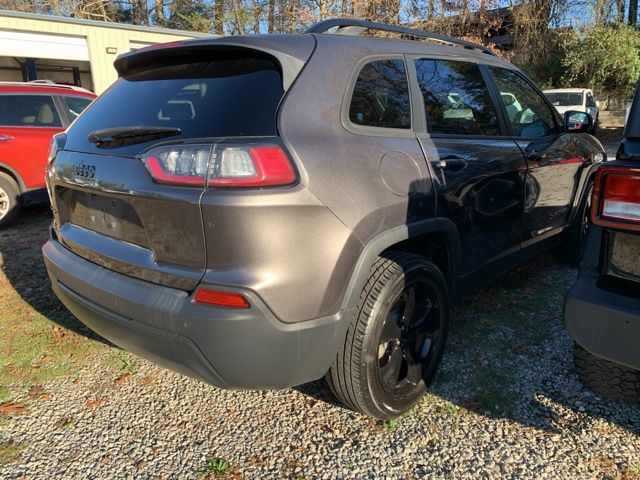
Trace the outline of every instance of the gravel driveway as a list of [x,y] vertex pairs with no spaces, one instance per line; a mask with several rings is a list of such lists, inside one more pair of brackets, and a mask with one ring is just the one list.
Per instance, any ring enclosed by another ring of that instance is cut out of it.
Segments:
[[[33,385],[25,382],[6,386],[13,402],[27,407],[0,418],[1,479],[73,479],[310,478],[433,478],[640,479],[640,408],[602,400],[581,386],[572,368],[572,342],[562,327],[562,301],[576,274],[575,269],[556,264],[549,254],[536,258],[491,285],[454,310],[449,347],[431,394],[408,414],[393,422],[377,422],[336,405],[323,380],[285,391],[223,391],[157,367],[130,354],[104,345],[75,323],[53,328],[57,335],[78,336],[98,349],[79,370]],[[45,274],[36,246],[46,238],[47,210],[33,210],[11,232],[11,242],[2,242],[3,270],[9,277],[11,254],[7,246],[26,238],[37,243],[20,257],[25,269],[44,282]],[[14,281],[26,319],[36,307],[56,319],[57,301],[46,307],[33,300],[31,290]],[[49,286],[43,283],[42,293],[49,296]],[[33,235],[25,238],[23,231],[29,227]]]

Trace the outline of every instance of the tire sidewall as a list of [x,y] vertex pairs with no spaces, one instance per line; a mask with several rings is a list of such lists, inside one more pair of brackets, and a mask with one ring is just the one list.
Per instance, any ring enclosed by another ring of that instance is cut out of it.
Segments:
[[8,211],[6,213],[0,220],[0,228],[4,227],[10,223],[18,213],[19,207],[19,191],[17,186],[13,180],[5,175],[0,174],[0,188],[7,196],[9,203]]
[[[383,283],[370,316],[367,328],[365,376],[370,397],[374,403],[374,409],[385,413],[385,417],[392,418],[404,412],[420,400],[433,380],[437,371],[444,352],[449,322],[449,300],[445,281],[439,270],[429,262],[413,262],[405,268],[401,263],[402,270],[400,274],[396,274],[394,278]],[[388,394],[380,383],[378,364],[378,354],[379,340],[385,321],[391,308],[404,289],[405,285],[418,278],[427,282],[435,293],[441,313],[440,327],[428,369],[424,376],[415,389],[399,397]]]

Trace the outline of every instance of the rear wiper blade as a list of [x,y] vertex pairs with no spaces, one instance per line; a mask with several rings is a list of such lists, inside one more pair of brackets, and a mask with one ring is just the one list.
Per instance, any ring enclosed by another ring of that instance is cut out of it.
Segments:
[[102,129],[93,131],[88,136],[88,140],[92,143],[101,148],[111,148],[145,142],[154,139],[178,135],[181,135],[181,129],[176,127],[138,126],[124,126]]

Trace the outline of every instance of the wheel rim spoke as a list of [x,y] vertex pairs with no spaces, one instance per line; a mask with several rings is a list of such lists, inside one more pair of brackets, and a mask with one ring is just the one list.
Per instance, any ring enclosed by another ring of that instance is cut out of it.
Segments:
[[412,361],[407,362],[407,370],[406,381],[411,384],[415,385],[420,382],[423,376],[423,365],[421,362],[417,362],[412,360]]
[[383,385],[389,387],[394,387],[397,383],[399,379],[401,371],[403,359],[403,351],[397,344],[393,349],[386,364],[380,368],[380,375]]
[[440,330],[441,313],[438,307],[438,300],[433,289],[426,282],[417,282],[407,285],[390,310],[380,335],[378,361],[379,377],[382,385],[385,390],[391,393],[399,394],[409,388],[413,388],[423,379]]
[[390,316],[385,323],[382,330],[380,339],[380,343],[388,342],[392,340],[401,338],[401,329],[395,319],[390,315]]

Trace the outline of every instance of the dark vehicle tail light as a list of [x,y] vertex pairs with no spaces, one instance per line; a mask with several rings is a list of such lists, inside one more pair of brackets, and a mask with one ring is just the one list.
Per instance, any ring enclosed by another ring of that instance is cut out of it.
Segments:
[[63,149],[66,141],[66,136],[63,132],[53,135],[52,137],[48,154],[48,164],[51,165],[55,159],[56,156],[59,150]]
[[192,144],[170,145],[153,149],[146,153],[142,158],[149,172],[156,182],[175,185],[203,187],[207,185],[211,187],[257,188],[289,185],[295,182],[296,174],[288,155],[280,145],[276,144],[255,143],[253,144]]
[[640,231],[640,169],[633,169],[610,167],[605,167],[598,170],[594,188],[592,211],[592,222],[598,225]]

